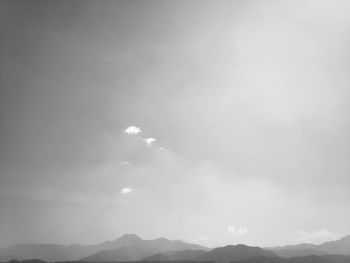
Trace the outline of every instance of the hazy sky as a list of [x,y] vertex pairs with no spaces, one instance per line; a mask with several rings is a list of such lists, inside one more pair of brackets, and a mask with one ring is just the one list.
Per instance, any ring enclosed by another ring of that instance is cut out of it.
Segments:
[[1,46],[0,223],[0,246],[22,243],[95,243],[114,239],[125,233],[135,233],[146,239],[164,237],[215,246],[242,243],[265,246],[303,242],[320,242],[339,238],[350,233],[350,1],[342,1],[271,1],[34,1],[2,1],[1,6]]

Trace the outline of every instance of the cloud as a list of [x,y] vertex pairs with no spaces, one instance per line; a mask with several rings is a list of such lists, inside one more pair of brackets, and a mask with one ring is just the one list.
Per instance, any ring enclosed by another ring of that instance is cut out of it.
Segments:
[[146,143],[148,146],[152,145],[156,140],[156,138],[149,137],[149,138],[142,139],[146,142]]
[[134,135],[141,133],[141,129],[138,127],[134,126],[130,126],[128,127],[123,131],[127,134]]
[[293,240],[294,243],[307,243],[320,244],[324,242],[335,240],[340,238],[340,235],[323,228],[324,229],[320,229],[313,232],[299,231],[296,232],[296,236]]
[[[135,126],[132,125],[132,126],[127,127],[124,131],[125,134],[134,135],[136,135],[142,132],[142,131],[139,127]],[[153,144],[157,139],[152,137],[144,138],[140,136],[138,136],[138,140],[139,139],[143,141],[149,146]]]
[[121,166],[125,166],[130,165],[130,162],[126,161],[122,161],[120,164]]
[[121,194],[128,194],[132,192],[134,190],[130,187],[126,187],[121,189]]
[[231,225],[228,225],[227,228],[227,233],[229,233],[229,234],[234,236],[239,235],[243,235],[247,233],[248,231],[248,229],[244,227],[235,227]]

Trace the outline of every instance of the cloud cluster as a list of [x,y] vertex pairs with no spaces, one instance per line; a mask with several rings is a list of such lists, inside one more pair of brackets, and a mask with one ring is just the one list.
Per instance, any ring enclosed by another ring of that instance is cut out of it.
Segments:
[[123,131],[127,134],[134,135],[138,134],[142,132],[140,128],[135,126],[130,126],[128,127]]
[[244,227],[235,227],[231,225],[228,225],[227,228],[227,233],[234,236],[241,235],[243,235],[247,233],[248,231],[248,229]]
[[324,242],[340,239],[340,235],[323,228],[324,229],[320,229],[313,232],[299,231],[296,232],[296,236],[293,240],[294,243],[305,243],[320,244]]
[[[142,131],[139,127],[135,126],[132,125],[132,126],[127,127],[124,131],[125,134],[132,135],[136,135],[142,132]],[[155,143],[157,139],[152,137],[144,138],[140,136],[139,135],[139,139],[140,139],[144,142],[145,142],[147,146],[150,146]]]

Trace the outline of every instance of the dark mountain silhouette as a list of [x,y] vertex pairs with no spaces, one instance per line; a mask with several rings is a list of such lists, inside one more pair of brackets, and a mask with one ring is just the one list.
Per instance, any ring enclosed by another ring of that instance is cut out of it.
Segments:
[[[78,260],[100,252],[103,253],[98,256],[102,259],[104,253],[101,252],[118,249],[124,247],[134,247],[135,249],[141,251],[134,251],[135,255],[139,254],[142,255],[139,259],[153,254],[171,250],[197,249],[202,249],[206,250],[209,249],[199,245],[191,244],[180,241],[173,241],[163,238],[151,240],[144,240],[133,234],[127,234],[113,241],[107,241],[99,244],[82,246],[83,245],[72,245],[68,246],[45,244],[22,244],[0,249],[0,258],[29,259],[39,259],[47,261],[65,261]],[[105,252],[107,259],[111,254],[111,252]],[[149,254],[142,253],[149,250]],[[125,250],[124,255],[128,254]]]
[[198,250],[171,251],[156,254],[152,256],[144,258],[143,261],[151,261],[155,262],[160,261],[204,261],[227,262],[234,261],[251,258],[263,256],[272,257],[277,256],[270,251],[266,251],[258,247],[252,247],[239,244],[235,246],[231,245],[223,247],[216,248],[210,251]]
[[258,247],[252,247],[240,244],[235,246],[231,245],[223,247],[216,248],[197,257],[198,260],[207,261],[226,262],[231,261],[235,261],[257,257],[265,256],[268,257],[272,257],[276,256],[273,252],[264,250],[262,248]]
[[266,248],[264,249],[272,251],[276,254],[281,257],[287,257],[285,258],[292,257],[302,256],[317,255],[350,255],[350,235],[335,241],[326,242],[322,244],[318,245],[312,244],[305,244],[291,245],[280,247]]
[[189,261],[196,260],[202,255],[208,252],[204,250],[183,250],[181,251],[169,251],[161,253],[156,254],[142,259],[144,260],[142,261]]
[[97,252],[100,248],[97,246],[81,246],[77,245],[67,246],[48,244],[20,244],[5,248],[0,249],[0,258],[6,257],[10,256],[15,259],[39,259],[47,261],[55,261],[59,260],[63,261],[68,260],[74,260],[79,259],[83,255]]
[[277,255],[280,257],[288,258],[291,257],[303,257],[307,256],[316,255],[320,256],[321,255],[325,255],[326,253],[316,249],[288,249],[282,248],[280,249],[275,249],[270,251],[272,251]]
[[15,263],[15,261],[19,261],[20,263],[20,260],[24,260],[23,259],[15,255],[6,255],[4,256],[0,256],[0,262],[7,262],[12,260],[13,262],[11,263]]
[[323,256],[317,256],[295,257],[290,258],[272,257],[260,257],[234,262],[237,263],[350,263],[350,258],[349,256],[337,255],[327,255]]

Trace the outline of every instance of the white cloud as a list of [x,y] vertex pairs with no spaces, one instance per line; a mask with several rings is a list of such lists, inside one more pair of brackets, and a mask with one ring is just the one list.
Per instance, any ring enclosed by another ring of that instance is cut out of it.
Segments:
[[340,235],[332,232],[326,229],[320,229],[313,232],[299,231],[296,232],[296,237],[292,239],[294,243],[307,243],[320,244],[324,242],[335,240],[340,238]]
[[126,161],[122,161],[120,164],[121,166],[125,166],[130,165],[130,162]]
[[148,146],[152,145],[156,140],[156,138],[149,137],[149,138],[142,139],[146,142],[146,143]]
[[129,187],[126,187],[121,189],[121,194],[128,194],[132,192],[133,190],[133,189]]
[[235,227],[231,225],[228,225],[227,228],[227,233],[229,233],[231,235],[242,235],[247,233],[248,231],[248,229],[244,227]]
[[123,131],[127,134],[134,135],[141,133],[141,129],[138,127],[134,126],[130,126],[128,127]]

